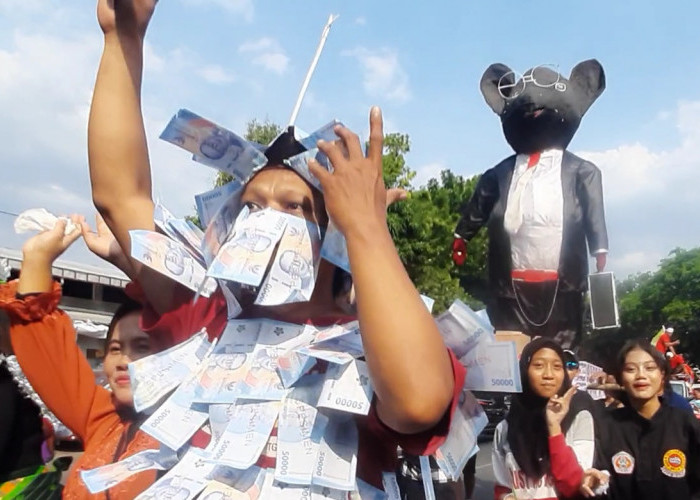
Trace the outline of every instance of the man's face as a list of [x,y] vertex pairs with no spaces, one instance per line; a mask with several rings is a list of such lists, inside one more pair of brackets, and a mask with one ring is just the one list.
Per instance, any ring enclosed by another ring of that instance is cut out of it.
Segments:
[[241,198],[241,204],[248,207],[251,212],[268,208],[300,217],[312,222],[320,227],[325,227],[328,222],[322,195],[308,184],[305,180],[291,169],[281,166],[269,166],[257,173],[246,185]]
[[694,399],[700,399],[700,388],[695,388],[694,390],[693,388],[692,394]]

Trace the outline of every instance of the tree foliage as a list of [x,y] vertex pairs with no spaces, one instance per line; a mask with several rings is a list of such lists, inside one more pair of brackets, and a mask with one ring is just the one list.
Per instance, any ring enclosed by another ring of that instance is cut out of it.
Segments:
[[[469,258],[463,268],[456,268],[451,259],[451,244],[461,205],[472,196],[477,178],[466,179],[447,170],[440,173],[440,179],[432,179],[423,187],[410,190],[409,198],[393,205],[388,211],[388,224],[399,254],[412,280],[420,292],[435,299],[434,311],[439,312],[448,307],[454,299],[459,298],[478,308],[485,297],[485,256],[486,240],[483,232],[471,242]],[[388,188],[410,188],[416,173],[406,163],[405,156],[410,150],[409,135],[393,133],[385,136],[384,144],[383,171],[385,183]]]
[[399,253],[409,275],[419,291],[435,299],[435,313],[445,309],[454,299],[459,298],[476,307],[485,300],[485,259],[486,238],[483,232],[470,242],[469,257],[463,268],[457,268],[451,260],[451,244],[461,205],[471,196],[476,182],[476,178],[466,179],[445,169],[438,179],[431,179],[426,186],[412,191],[409,198],[389,208],[388,224]]
[[668,258],[662,260],[657,272],[638,274],[618,284],[618,291],[621,326],[618,332],[603,331],[593,333],[585,346],[587,351],[600,358],[598,362],[611,366],[615,354],[626,340],[640,338],[649,340],[664,325],[672,325],[681,344],[677,351],[683,353],[687,360],[700,365],[700,247],[690,250],[677,249],[671,252]]

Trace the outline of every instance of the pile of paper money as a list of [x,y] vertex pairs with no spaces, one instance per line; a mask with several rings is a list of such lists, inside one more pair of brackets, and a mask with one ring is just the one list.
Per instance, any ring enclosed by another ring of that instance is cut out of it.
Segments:
[[[161,443],[161,449],[142,452],[119,462],[81,473],[91,492],[102,491],[140,471],[148,469],[170,470],[138,498],[160,498],[174,493],[187,500],[202,493],[202,498],[282,498],[395,498],[387,492],[396,491],[393,475],[385,474],[383,492],[356,478],[358,433],[353,415],[368,415],[373,391],[364,356],[358,321],[319,328],[264,319],[248,320],[231,319],[219,340],[210,344],[204,331],[175,347],[129,364],[136,410],[152,412],[140,428]],[[434,458],[449,477],[458,478],[467,460],[477,451],[476,440],[488,419],[470,392],[464,391],[446,441],[438,450]],[[489,343],[489,332],[468,307],[458,302],[437,320],[451,347],[466,357]],[[207,449],[189,447],[191,436],[204,427],[212,436]],[[323,374],[311,369],[322,359],[329,365]],[[261,457],[274,460],[261,468]]]
[[[352,492],[375,490],[356,478],[358,434],[353,414],[367,415],[373,391],[365,363],[358,358],[364,355],[357,322],[322,329],[268,320],[240,320],[232,319],[218,342],[210,343],[203,331],[177,346],[131,363],[129,367],[136,409],[140,411],[155,409],[140,427],[161,443],[161,450],[147,450],[116,463],[81,473],[91,492],[102,491],[140,471],[150,469],[172,469],[138,498],[159,498],[177,491],[181,498],[193,498],[202,491],[226,493],[232,498],[349,498]],[[187,443],[201,427],[208,427],[213,439],[207,449],[190,448]],[[276,443],[276,460],[274,468],[262,469],[256,465],[272,441]],[[331,364],[325,374],[308,373],[314,363],[308,361],[322,358]],[[384,498],[377,489],[373,495],[361,498]]]
[[471,390],[495,392],[522,392],[522,387],[519,369],[519,364],[515,342],[504,342],[495,340],[493,327],[490,323],[485,312],[475,312],[461,301],[456,300],[449,309],[437,317],[436,321],[445,343],[455,354],[467,371],[465,387]]

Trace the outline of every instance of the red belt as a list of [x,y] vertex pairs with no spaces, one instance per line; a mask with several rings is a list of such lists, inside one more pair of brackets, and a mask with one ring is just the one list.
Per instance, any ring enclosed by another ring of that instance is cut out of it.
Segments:
[[558,272],[551,270],[543,270],[525,269],[523,270],[512,270],[511,275],[512,279],[527,282],[539,282],[554,281],[558,280]]

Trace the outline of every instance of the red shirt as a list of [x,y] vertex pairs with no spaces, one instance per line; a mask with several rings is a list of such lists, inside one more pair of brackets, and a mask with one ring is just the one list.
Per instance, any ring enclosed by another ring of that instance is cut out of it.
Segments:
[[671,341],[670,335],[668,333],[664,332],[658,339],[656,345],[656,349],[662,353],[663,354],[665,354],[667,350],[667,346]]
[[[449,351],[453,369],[454,389],[451,405],[440,422],[431,429],[417,434],[401,434],[389,428],[378,417],[376,407],[376,397],[373,401],[368,415],[356,417],[359,435],[357,476],[373,486],[382,489],[381,472],[394,472],[397,464],[397,447],[399,446],[409,454],[418,455],[431,455],[444,443],[450,426],[451,418],[457,406],[467,371],[458,361],[453,353]],[[183,291],[172,311],[159,315],[147,307],[142,316],[142,329],[158,339],[158,343],[166,347],[182,342],[206,326],[210,338],[219,337],[228,322],[226,300],[218,289],[210,298],[200,297],[196,303],[191,302],[192,295]],[[307,322],[316,326],[323,326],[353,320],[353,318],[312,318]],[[267,446],[267,455],[261,456],[259,466],[274,467],[276,446]],[[197,445],[207,445],[199,437]]]

